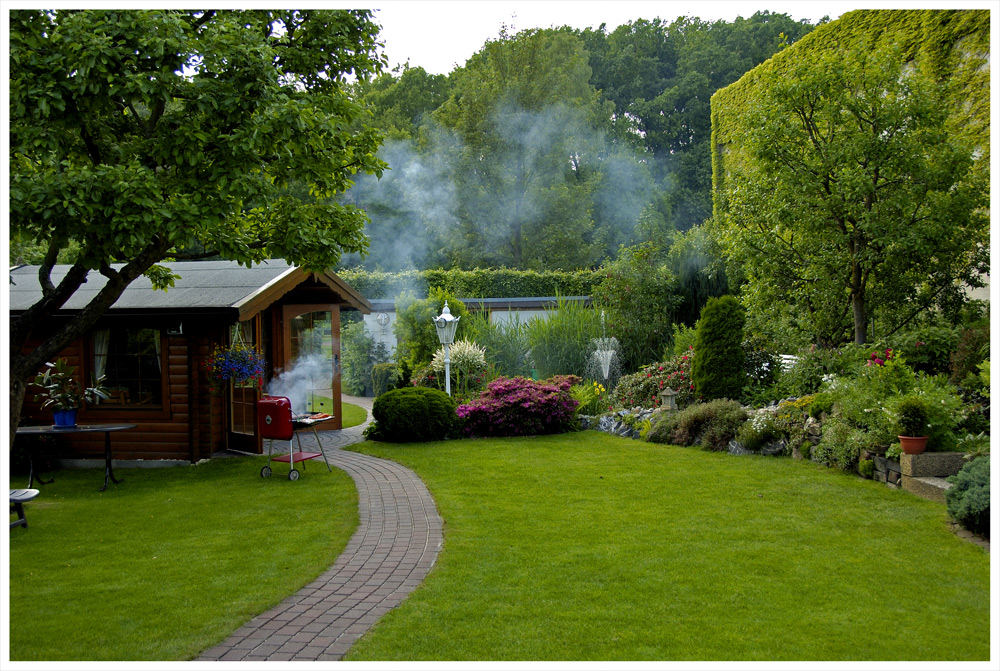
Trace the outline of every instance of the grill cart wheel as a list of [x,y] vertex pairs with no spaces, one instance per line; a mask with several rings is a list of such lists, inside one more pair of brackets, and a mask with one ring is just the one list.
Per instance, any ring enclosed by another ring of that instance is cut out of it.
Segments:
[[265,466],[261,468],[260,474],[262,478],[266,478],[270,477],[272,473],[272,469],[269,466]]
[[300,475],[299,471],[295,469],[290,470],[290,471],[288,476],[290,481],[295,481],[299,479]]

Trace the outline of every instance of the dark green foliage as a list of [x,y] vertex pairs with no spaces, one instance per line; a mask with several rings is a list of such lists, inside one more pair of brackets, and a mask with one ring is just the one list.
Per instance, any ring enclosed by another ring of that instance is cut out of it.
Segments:
[[667,265],[659,261],[660,251],[652,242],[630,247],[622,247],[616,260],[606,264],[601,268],[602,280],[593,290],[592,295],[595,309],[604,312],[607,335],[619,339],[622,367],[626,370],[633,370],[656,359],[670,342],[676,309],[680,302],[677,280]]
[[401,384],[402,380],[402,371],[400,365],[395,363],[377,363],[372,366],[371,377],[371,387],[374,396],[379,396],[392,389],[398,388]]
[[779,395],[785,397],[798,397],[815,393],[820,389],[824,375],[849,376],[863,368],[870,349],[849,344],[836,349],[823,347],[812,346],[797,353],[795,362],[791,367],[778,373],[777,385]]
[[820,392],[815,394],[811,403],[808,409],[809,416],[819,420],[823,415],[832,413],[834,401],[832,394],[824,392]]
[[947,326],[934,326],[930,325],[910,330],[895,339],[893,349],[901,352],[907,362],[914,370],[932,375],[949,372],[951,358],[958,344],[959,336],[955,329]]
[[872,479],[875,470],[874,461],[870,459],[860,460],[858,464],[858,473],[863,477],[867,479]]
[[990,530],[990,465],[988,456],[983,456],[970,461],[955,475],[947,479],[953,486],[946,491],[946,499],[948,514],[968,529],[989,538]]
[[445,392],[435,389],[420,387],[409,387],[388,391],[375,399],[372,410],[374,421],[364,433],[368,439],[390,442],[413,442],[441,440],[449,436],[455,429],[458,423],[454,402]]
[[776,354],[765,347],[763,343],[755,339],[749,339],[743,342],[745,379],[744,386],[740,397],[743,402],[756,407],[777,399],[774,395],[775,383],[780,372],[781,360]]
[[747,450],[756,452],[770,444],[784,438],[784,432],[774,418],[768,414],[759,414],[741,425],[736,434],[736,440]]
[[601,277],[598,271],[589,269],[569,271],[549,270],[539,271],[508,268],[482,268],[473,270],[449,269],[412,270],[396,272],[370,271],[357,267],[338,270],[338,275],[365,296],[370,298],[395,297],[408,290],[422,294],[431,289],[443,289],[453,296],[464,298],[560,296],[589,296]]
[[742,347],[744,319],[743,311],[734,295],[708,299],[698,322],[694,358],[692,366],[692,378],[697,395],[706,399],[726,398],[735,399],[740,397],[746,376],[744,370],[744,352]]
[[950,359],[950,381],[954,384],[963,384],[969,375],[978,375],[978,365],[989,356],[990,333],[988,324],[973,326],[962,331],[957,346]]
[[917,437],[926,436],[928,432],[928,424],[929,420],[927,402],[922,398],[915,396],[907,396],[900,401],[896,408],[898,416],[898,427],[899,435],[911,437]]
[[384,343],[378,343],[365,331],[364,322],[359,321],[350,324],[341,329],[341,378],[343,391],[349,395],[364,396],[371,394],[372,369],[375,364],[384,363],[390,356]]
[[443,307],[446,301],[452,315],[460,318],[455,337],[456,342],[464,337],[465,329],[463,321],[469,314],[466,306],[452,294],[445,290],[432,288],[427,299],[418,300],[411,294],[404,294],[397,298],[396,303],[397,320],[394,326],[394,331],[398,341],[396,353],[397,362],[405,362],[414,370],[430,362],[440,345],[433,319],[441,314]]
[[823,428],[823,434],[819,444],[812,451],[812,459],[828,466],[835,466],[846,472],[856,471],[862,449],[872,447],[865,432],[852,426],[847,422],[839,417],[834,417],[825,422]]
[[654,414],[646,438],[648,442],[693,446],[699,446],[707,450],[720,451],[725,450],[747,418],[746,412],[738,402],[722,399],[704,403],[698,403],[676,413],[662,413]]

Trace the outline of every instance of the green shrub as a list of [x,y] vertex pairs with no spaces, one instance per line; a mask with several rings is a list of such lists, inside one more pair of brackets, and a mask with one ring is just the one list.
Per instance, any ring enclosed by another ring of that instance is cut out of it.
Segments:
[[677,294],[677,279],[667,266],[659,262],[659,250],[655,244],[647,242],[630,247],[621,246],[617,259],[604,265],[600,271],[603,276],[600,283],[595,286],[591,295],[595,309],[603,311],[606,317],[607,335],[618,338],[621,349],[619,353],[624,370],[633,370],[656,359],[669,342],[676,309],[682,299]]
[[365,435],[368,439],[390,442],[412,442],[441,440],[453,434],[457,428],[458,420],[455,410],[455,404],[449,396],[440,390],[421,387],[409,387],[388,391],[375,399],[372,410],[374,421],[365,431]]
[[815,393],[822,387],[825,378],[830,376],[849,377],[864,368],[868,352],[867,348],[854,345],[846,345],[837,349],[833,349],[813,346],[797,353],[795,361],[789,369],[780,372],[776,383],[780,397],[797,397]]
[[385,362],[389,356],[388,350],[383,343],[377,343],[365,330],[364,323],[360,321],[345,325],[341,330],[341,381],[343,392],[350,395],[361,396],[370,395],[372,391],[371,382],[372,369],[375,364]]
[[770,444],[784,438],[784,432],[774,416],[767,412],[762,412],[757,414],[740,426],[735,438],[746,450],[758,451]]
[[395,363],[378,363],[373,365],[371,376],[372,391],[374,396],[379,396],[390,390],[400,387],[402,382],[402,371],[400,365]]
[[858,473],[863,477],[867,479],[872,479],[873,477],[875,468],[874,461],[870,459],[860,460],[858,464]]
[[978,375],[978,366],[989,357],[990,333],[988,325],[970,327],[962,331],[957,346],[950,359],[950,381],[954,384],[962,384],[971,375]]
[[744,385],[740,397],[743,402],[749,405],[756,406],[763,405],[779,398],[775,396],[775,385],[780,369],[780,360],[778,356],[769,350],[760,342],[756,338],[743,341],[744,367],[745,374]]
[[812,401],[808,408],[808,414],[815,419],[821,419],[824,414],[828,414],[832,413],[834,400],[832,394],[825,392],[818,392],[812,396]]
[[660,413],[654,415],[647,436],[649,442],[692,446],[696,445],[708,450],[720,451],[725,450],[747,418],[746,412],[738,402],[724,399],[720,399],[704,403],[697,403],[676,413]]
[[702,311],[697,327],[697,333],[692,370],[692,377],[696,393],[704,399],[739,398],[745,381],[742,335],[745,320],[742,309],[734,295],[710,298]]
[[926,436],[929,431],[929,411],[927,401],[915,395],[908,395],[901,398],[895,409],[897,416],[897,427],[898,435],[913,437]]
[[907,362],[914,370],[932,375],[949,372],[951,359],[959,342],[958,332],[953,327],[927,325],[910,330],[896,338],[894,348],[900,350],[905,356]]
[[851,472],[856,470],[862,450],[874,447],[871,436],[860,429],[853,427],[841,417],[835,417],[828,420],[824,425],[821,440],[812,450],[812,459],[828,466],[835,466],[847,472]]
[[947,478],[952,485],[945,493],[948,514],[967,529],[989,538],[990,516],[990,468],[989,457],[979,457],[964,465],[958,474]]
[[[690,327],[684,324],[675,324],[672,326],[673,336],[673,341],[672,346],[669,350],[673,356],[689,355],[693,354],[694,347],[697,337],[697,331],[696,327]],[[669,355],[663,358],[672,358]]]
[[397,339],[396,362],[405,362],[413,371],[429,363],[440,345],[433,319],[439,315],[446,301],[452,315],[460,319],[455,336],[456,341],[465,336],[465,322],[469,314],[465,305],[448,292],[436,288],[431,290],[428,299],[417,300],[411,292],[402,295],[395,301],[397,318],[394,329]]
[[668,387],[676,392],[675,401],[679,409],[686,407],[694,400],[693,387],[690,376],[691,358],[690,354],[682,354],[666,361],[649,364],[637,372],[623,377],[619,380],[611,396],[611,404],[617,408],[626,408],[641,407],[649,409],[660,407],[661,403],[659,393]]
[[[483,348],[476,344],[467,340],[456,340],[449,348],[449,372],[451,379],[451,388],[456,394],[465,395],[479,390],[486,384],[485,376],[487,365]],[[445,352],[443,344],[435,354],[430,365],[439,379],[444,379],[445,373]]]
[[812,447],[813,447],[811,442],[806,441],[799,445],[799,451],[801,455],[804,460],[810,460],[811,458]]
[[533,319],[527,323],[528,343],[534,368],[541,379],[557,375],[571,375],[584,376],[593,340],[601,335],[600,315],[595,310],[579,303],[558,298],[556,311],[550,313],[547,318]]

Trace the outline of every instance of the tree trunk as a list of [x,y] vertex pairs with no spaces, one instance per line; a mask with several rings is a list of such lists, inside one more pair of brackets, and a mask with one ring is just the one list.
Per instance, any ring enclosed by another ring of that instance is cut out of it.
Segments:
[[865,344],[868,324],[864,294],[863,290],[857,293],[852,292],[851,301],[853,315],[854,331],[854,343],[860,345]]
[[[80,266],[75,266],[67,275],[70,281],[65,281],[18,317],[12,320],[10,339],[10,433],[12,444],[19,423],[27,386],[45,363],[53,358],[75,340],[84,336],[118,299],[131,282],[164,257],[171,246],[165,238],[157,237],[139,254],[116,273],[107,267],[104,272],[108,278],[104,286],[86,306],[57,328],[50,328],[50,320],[86,279],[87,271],[83,270],[79,276],[74,274]],[[31,334],[43,327],[48,329],[39,345],[25,352]]]

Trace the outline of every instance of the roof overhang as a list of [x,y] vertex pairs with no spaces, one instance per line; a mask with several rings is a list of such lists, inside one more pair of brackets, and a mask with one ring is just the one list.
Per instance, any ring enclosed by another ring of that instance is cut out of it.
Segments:
[[311,278],[325,285],[340,296],[347,305],[368,315],[371,311],[371,304],[352,287],[330,271],[309,271],[299,267],[291,267],[286,271],[233,305],[237,309],[239,322],[249,319],[276,302],[295,287]]

